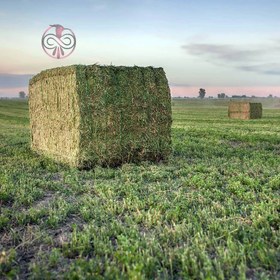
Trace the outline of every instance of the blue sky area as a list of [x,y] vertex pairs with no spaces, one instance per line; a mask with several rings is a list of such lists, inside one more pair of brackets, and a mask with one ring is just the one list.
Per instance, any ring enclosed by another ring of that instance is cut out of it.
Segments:
[[[140,1],[132,0],[90,0],[68,1],[0,0],[0,51],[0,96],[16,96],[20,90],[28,91],[28,78],[44,69],[74,64],[102,64],[152,66],[160,66],[165,69],[173,95],[197,96],[198,89],[203,86],[209,95],[216,95],[221,92],[265,96],[271,94],[280,96],[280,1],[247,0],[223,1],[144,0]],[[67,59],[53,59],[45,54],[41,46],[41,38],[43,33],[50,24],[60,24],[73,30],[77,39],[76,49]]]

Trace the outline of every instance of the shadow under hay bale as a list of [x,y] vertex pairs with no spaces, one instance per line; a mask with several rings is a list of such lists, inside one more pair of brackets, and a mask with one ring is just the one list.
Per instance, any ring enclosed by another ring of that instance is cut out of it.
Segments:
[[79,65],[44,70],[29,81],[29,98],[31,133],[31,148],[37,152],[73,166],[80,168],[97,165],[95,164],[114,166],[127,162],[138,162],[143,160],[156,161],[163,159],[167,159],[171,151],[171,97],[167,79],[162,68],[144,67],[122,67],[93,65],[87,66]]
[[249,119],[257,119],[262,117],[262,104],[260,103],[255,103],[243,101],[241,102],[240,102],[233,101],[229,103],[228,112],[228,114],[229,118],[236,119],[248,120]]

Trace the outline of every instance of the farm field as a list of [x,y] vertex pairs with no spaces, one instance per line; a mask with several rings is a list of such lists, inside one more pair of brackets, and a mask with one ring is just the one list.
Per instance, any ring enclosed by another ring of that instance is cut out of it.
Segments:
[[275,101],[264,100],[263,119],[245,121],[227,119],[227,100],[172,99],[173,118],[172,134],[173,154],[168,163],[153,164],[148,162],[138,164],[126,164],[118,168],[105,168],[97,167],[93,170],[81,170],[73,169],[33,153],[30,149],[30,137],[27,101],[0,100],[0,279],[166,279],[280,279],[280,105],[279,98]]

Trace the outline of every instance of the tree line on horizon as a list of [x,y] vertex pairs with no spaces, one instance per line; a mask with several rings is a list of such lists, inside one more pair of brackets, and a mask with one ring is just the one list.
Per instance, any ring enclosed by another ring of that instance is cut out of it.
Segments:
[[[231,97],[229,96],[225,93],[218,93],[217,96],[218,99],[233,98],[264,98],[266,97],[258,97],[254,95],[250,96],[244,95],[232,95]],[[198,93],[198,97],[196,98],[204,99],[206,95],[206,91],[204,88],[200,88]],[[20,91],[18,94],[18,98],[23,99],[28,98],[28,96],[24,91]],[[280,98],[276,96],[274,96],[271,94],[269,94],[266,98]],[[174,98],[190,98],[186,96],[183,97],[179,96]],[[208,98],[214,98],[213,96],[209,96]]]
[[[231,98],[258,98],[258,97],[254,95],[250,96],[244,95],[233,95],[230,97],[224,93],[218,93],[217,96],[218,99]],[[205,98],[206,94],[206,90],[204,88],[200,88],[198,94],[198,98],[203,99]],[[271,94],[270,94],[266,97],[269,98],[279,98],[276,96],[272,97],[274,96]],[[209,96],[209,98],[214,98],[213,96]]]

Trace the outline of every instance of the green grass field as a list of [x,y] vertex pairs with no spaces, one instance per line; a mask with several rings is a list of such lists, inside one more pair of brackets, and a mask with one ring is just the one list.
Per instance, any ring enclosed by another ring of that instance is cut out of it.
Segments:
[[264,110],[262,119],[246,121],[231,120],[227,118],[227,102],[220,100],[187,100],[173,100],[173,154],[168,163],[153,164],[145,162],[140,165],[127,164],[115,169],[97,167],[90,171],[75,170],[37,155],[30,150],[28,107],[27,102],[0,100],[0,278],[25,279],[212,279],[279,279],[280,275],[280,198],[280,110],[279,103]]

